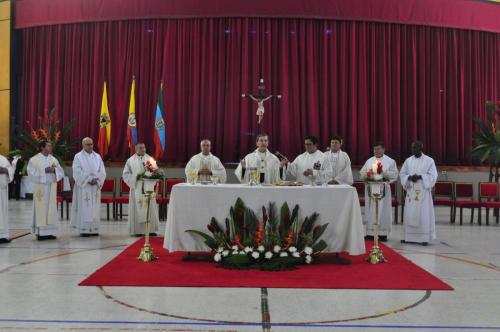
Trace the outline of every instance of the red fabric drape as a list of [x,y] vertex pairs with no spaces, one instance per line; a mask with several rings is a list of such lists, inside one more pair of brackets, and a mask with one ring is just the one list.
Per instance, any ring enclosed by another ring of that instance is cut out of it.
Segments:
[[500,34],[483,32],[397,24],[295,19],[230,18],[124,21],[38,27],[23,30],[22,122],[36,122],[37,117],[55,107],[63,122],[75,117],[78,125],[73,134],[74,139],[89,135],[97,139],[103,80],[108,82],[108,99],[112,123],[111,160],[124,160],[127,153],[126,135],[131,76],[136,75],[136,112],[139,140],[145,142],[153,152],[154,120],[160,80],[164,82],[163,96],[167,138],[166,160],[183,162],[198,151],[200,138],[212,139],[214,153],[226,161],[236,161],[254,147],[254,134],[257,130],[256,105],[241,97],[241,93],[256,92],[259,78],[264,78],[268,92],[283,94],[282,100],[266,102],[263,129],[270,134],[271,150],[279,150],[290,158],[303,151],[302,137],[311,133],[319,136],[324,148],[332,134],[338,133],[345,137],[345,148],[355,163],[362,163],[371,153],[371,143],[377,139],[385,140],[389,154],[401,161],[408,155],[410,142],[416,138],[423,140],[428,154],[442,164],[471,164],[470,151],[475,116],[484,116],[485,101],[500,99]]
[[500,6],[492,0],[346,0],[209,0],[46,0],[16,0],[15,11],[15,28],[23,28],[46,25],[136,19],[154,19],[228,17],[239,17],[325,19],[367,21],[435,26],[496,32],[500,32]]

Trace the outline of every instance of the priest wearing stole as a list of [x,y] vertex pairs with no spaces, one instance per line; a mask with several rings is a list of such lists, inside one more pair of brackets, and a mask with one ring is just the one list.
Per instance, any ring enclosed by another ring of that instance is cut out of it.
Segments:
[[268,150],[268,138],[267,134],[258,134],[256,141],[257,149],[253,152],[247,155],[240,163],[235,171],[235,174],[241,183],[246,183],[250,182],[251,173],[247,168],[255,168],[260,174],[260,183],[271,184],[280,181],[280,162],[278,158]]
[[185,173],[188,178],[190,173],[196,172],[198,175],[198,179],[202,182],[208,182],[211,180],[211,176],[217,176],[220,183],[226,183],[226,171],[223,165],[219,159],[215,156],[211,154],[211,143],[209,139],[204,139],[200,142],[201,152],[190,159],[185,168]]
[[401,182],[406,192],[404,215],[404,238],[401,242],[406,242],[419,243],[425,246],[431,241],[436,238],[435,231],[435,218],[432,194],[432,189],[436,182],[438,175],[434,161],[432,158],[422,153],[423,145],[420,141],[416,141],[412,143],[411,148],[413,155],[406,160],[402,167],[400,175]]
[[332,168],[329,160],[325,154],[318,149],[319,139],[314,136],[308,136],[304,138],[304,143],[306,151],[302,154],[296,157],[294,161],[290,163],[285,157],[281,162],[282,165],[288,165],[287,172],[287,176],[289,176],[304,184],[310,183],[313,177],[321,177],[321,182],[326,183],[332,180]]
[[82,151],[76,154],[74,158],[72,167],[73,171],[73,177],[75,181],[73,192],[72,208],[70,225],[74,229],[83,237],[98,235],[99,231],[101,211],[101,189],[104,183],[106,177],[106,173],[104,165],[100,155],[93,151],[93,140],[87,137],[82,140]]
[[[395,160],[385,155],[385,147],[383,142],[376,142],[373,146],[374,156],[368,159],[360,171],[361,178],[366,178],[368,171],[372,170],[373,165],[378,162],[382,162],[382,169],[388,178],[390,182],[385,184],[385,197],[378,202],[379,207],[378,212],[378,224],[379,222],[378,233],[381,241],[387,241],[387,238],[391,231],[392,223],[392,202],[391,191],[389,183],[396,181],[398,177],[398,170]],[[373,239],[374,232],[375,208],[375,204],[368,194],[368,184],[365,187],[365,209],[364,222],[366,225],[366,238]]]
[[15,164],[17,160],[15,160],[13,166],[4,156],[0,155],[0,243],[6,243],[10,242],[9,237],[8,212],[8,184],[14,179]]
[[56,200],[57,192],[57,182],[63,178],[64,172],[57,159],[52,156],[52,144],[43,140],[38,146],[40,152],[29,160],[27,170],[29,179],[34,185],[33,210],[32,233],[36,235],[38,240],[44,240],[55,239],[58,231],[57,218],[57,204]]
[[[145,172],[146,170],[146,162],[152,158],[146,153],[146,148],[144,143],[140,143],[135,146],[136,153],[127,160],[123,172],[123,180],[130,187],[129,196],[128,212],[129,228],[129,232],[131,235],[140,236],[146,234],[147,208],[147,200],[143,193],[143,180],[137,180],[137,176]],[[159,222],[158,207],[156,199],[151,199],[150,204],[150,235],[156,235],[159,229]]]
[[325,153],[332,167],[332,179],[328,184],[342,184],[353,185],[353,179],[350,159],[347,153],[341,150],[341,147],[343,143],[342,137],[336,135],[331,139],[330,146],[330,150]]

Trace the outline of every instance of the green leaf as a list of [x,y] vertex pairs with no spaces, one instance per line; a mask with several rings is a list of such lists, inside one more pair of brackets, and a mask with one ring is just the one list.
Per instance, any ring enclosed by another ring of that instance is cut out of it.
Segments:
[[187,230],[184,232],[196,234],[204,238],[205,240],[205,242],[204,242],[208,247],[212,249],[216,249],[218,248],[216,240],[207,234],[197,230]]

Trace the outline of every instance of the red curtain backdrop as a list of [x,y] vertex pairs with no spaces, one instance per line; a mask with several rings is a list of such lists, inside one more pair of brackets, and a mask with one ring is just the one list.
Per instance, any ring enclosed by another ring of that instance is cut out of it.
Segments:
[[17,28],[22,28],[47,25],[134,19],[233,17],[264,17],[328,19],[384,22],[423,25],[500,32],[500,5],[493,0],[271,0],[152,0],[15,0],[15,23]]
[[250,18],[211,18],[102,22],[38,27],[23,29],[21,121],[34,123],[54,106],[63,122],[76,118],[77,126],[72,134],[75,139],[90,136],[97,140],[103,81],[107,80],[109,104],[112,123],[111,160],[120,161],[127,157],[126,131],[130,86],[134,74],[137,80],[136,111],[139,141],[145,141],[152,152],[154,141],[154,120],[160,80],[164,82],[163,96],[168,149],[162,159],[182,163],[198,151],[200,138],[212,139],[214,153],[226,162],[237,161],[254,147],[257,128],[256,105],[241,97],[241,93],[256,92],[259,78],[264,78],[268,92],[283,94],[283,99],[266,102],[263,129],[270,134],[271,151],[277,150],[292,158],[303,151],[303,137],[308,134],[318,135],[324,148],[333,134],[341,134],[345,139],[345,148],[355,164],[363,163],[371,154],[371,143],[376,140],[385,140],[387,152],[401,162],[409,155],[410,142],[417,138],[424,141],[427,151],[439,164],[469,165],[475,117],[485,115],[485,101],[500,99],[500,34],[486,32],[397,24],[323,20]]

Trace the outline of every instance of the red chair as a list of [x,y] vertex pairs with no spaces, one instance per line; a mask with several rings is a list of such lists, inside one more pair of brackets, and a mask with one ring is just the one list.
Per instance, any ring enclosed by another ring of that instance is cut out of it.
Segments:
[[164,181],[158,183],[156,187],[157,193],[156,201],[158,205],[159,213],[159,218],[160,220],[164,220],[165,216],[166,205],[168,204],[169,200],[169,198],[165,197],[164,185]]
[[450,223],[455,223],[454,216],[454,197],[453,182],[449,181],[437,181],[433,189],[433,202],[434,206],[450,206]]
[[115,198],[116,207],[115,205],[116,212],[117,218],[118,216],[118,205],[119,207],[119,215],[121,220],[123,217],[123,204],[129,204],[129,195],[130,189],[126,183],[124,182],[123,178],[120,178],[120,187],[119,196]]
[[[66,203],[66,219],[69,220],[69,214],[70,210],[68,205],[72,203],[73,194],[72,196],[72,190],[69,191],[71,192],[65,192],[65,194],[63,196]],[[74,180],[71,180],[70,183],[70,188],[72,189],[74,186]]]
[[[481,207],[486,207],[486,224],[489,225],[489,208],[495,209],[496,215],[496,223],[499,224],[499,213],[498,209],[500,208],[500,202],[498,201],[499,195],[499,184],[495,182],[480,182],[479,185],[479,203],[480,203],[478,215],[478,224],[481,225]],[[482,201],[482,199],[486,199],[486,201]]]
[[109,207],[111,203],[112,205],[113,219],[117,218],[116,217],[115,199],[116,193],[115,188],[116,180],[111,178],[112,179],[105,179],[103,185],[101,189],[101,203],[102,203],[106,204],[107,212],[107,219],[109,222],[110,218],[110,211]]
[[57,182],[57,187],[56,204],[60,204],[61,208],[61,221],[64,217],[64,200],[65,198],[63,194],[63,179],[62,179]]
[[164,205],[164,214],[166,220],[166,218],[168,205],[170,201],[170,196],[174,185],[185,182],[186,181],[182,178],[171,178],[169,179],[165,179],[165,188],[166,190],[165,194],[166,202]]
[[470,223],[473,224],[474,210],[476,208],[480,209],[480,203],[473,200],[473,183],[455,183],[455,194],[454,209],[454,213],[453,220],[455,220],[456,213],[456,209],[460,207],[460,225],[462,225],[463,213],[463,208],[471,209],[471,216]]
[[395,208],[395,220],[394,218],[395,224],[398,224],[398,216],[399,204],[400,206],[397,196],[397,191],[398,185],[397,187],[397,182],[392,182],[391,184],[390,182],[391,196],[391,206]]
[[358,194],[360,206],[365,206],[365,183],[363,182],[354,182],[352,185],[356,190]]

